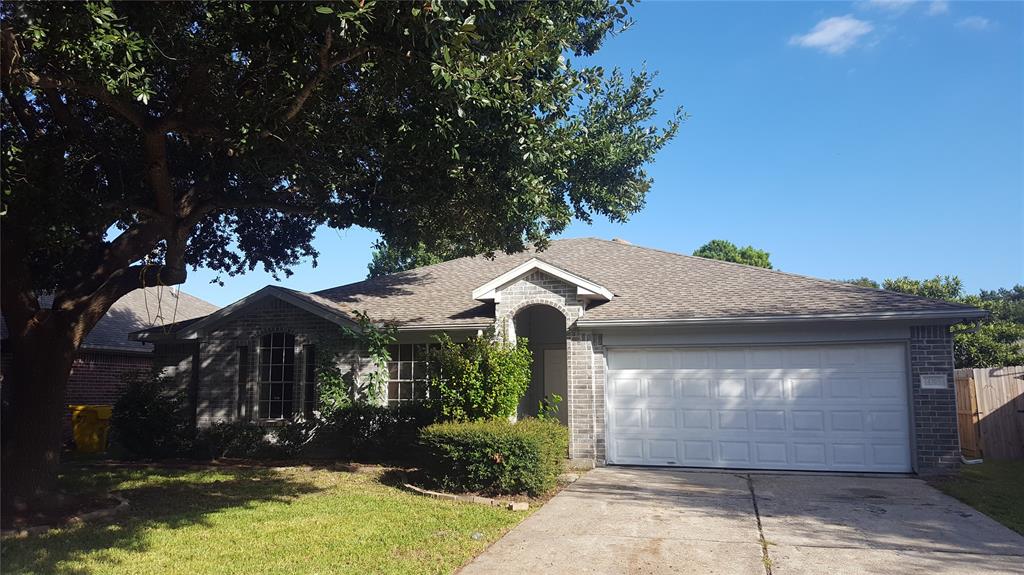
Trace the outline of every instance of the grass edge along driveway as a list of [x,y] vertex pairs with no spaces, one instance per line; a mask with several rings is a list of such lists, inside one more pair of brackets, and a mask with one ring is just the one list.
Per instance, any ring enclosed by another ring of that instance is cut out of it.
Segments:
[[987,460],[983,463],[975,465],[963,465],[954,476],[936,478],[930,483],[943,492],[958,499],[1024,536],[1024,460]]
[[178,469],[165,467],[68,468],[61,478],[66,490],[117,490],[130,500],[130,507],[111,518],[2,542],[4,573],[75,575],[129,574],[239,574],[450,573],[477,555],[530,513],[422,497],[389,485],[381,470],[353,472],[307,467],[272,468],[248,467]]

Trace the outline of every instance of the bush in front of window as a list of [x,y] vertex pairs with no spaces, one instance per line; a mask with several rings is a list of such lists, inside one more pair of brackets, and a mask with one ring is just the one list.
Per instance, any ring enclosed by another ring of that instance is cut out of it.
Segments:
[[142,375],[131,373],[125,376],[126,390],[115,404],[111,417],[111,439],[121,456],[131,459],[156,459],[188,455],[196,435],[190,419],[184,394],[169,388],[167,380],[154,374]]
[[554,488],[568,450],[568,430],[556,421],[527,419],[512,424],[506,419],[493,419],[484,421],[439,423],[423,428],[420,439],[433,457],[427,467],[430,475],[445,490],[479,492],[493,494],[517,494],[540,495]]
[[219,421],[205,428],[200,432],[197,444],[197,452],[206,457],[217,459],[226,457],[241,458],[255,458],[268,456],[270,442],[267,437],[269,430],[255,423],[243,421],[233,422]]
[[436,421],[438,417],[436,405],[429,401],[404,403],[391,407],[359,403],[354,403],[333,413],[328,423],[330,441],[338,456],[362,461],[377,460],[399,461],[415,459],[419,452],[416,448],[420,429]]
[[469,421],[496,418],[510,418],[515,415],[520,401],[530,385],[532,356],[526,338],[520,338],[516,344],[486,334],[471,338],[464,343],[455,343],[446,333],[438,336],[439,348],[431,355],[431,384],[436,393],[442,415],[446,420],[459,421]]

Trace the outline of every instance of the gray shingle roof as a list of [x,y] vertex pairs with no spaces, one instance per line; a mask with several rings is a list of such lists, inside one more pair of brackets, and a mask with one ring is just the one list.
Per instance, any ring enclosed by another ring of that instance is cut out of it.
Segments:
[[[217,310],[217,306],[181,291],[180,298],[176,298],[176,289],[151,287],[143,290],[132,291],[113,304],[106,314],[86,337],[82,347],[88,348],[139,351],[150,351],[153,345],[128,340],[129,333],[148,328],[157,328],[173,322],[187,322],[203,317]],[[52,298],[48,296],[40,297],[40,306],[49,307],[52,303]],[[0,320],[0,338],[7,338],[6,324]]]
[[721,320],[755,318],[789,318],[799,316],[867,315],[909,313],[977,315],[978,310],[963,305],[702,258],[594,238],[554,240],[545,251],[496,256],[492,261],[483,257],[464,258],[316,292],[314,296],[330,302],[341,311],[366,310],[374,319],[394,321],[407,326],[476,326],[493,320],[494,306],[471,299],[472,290],[534,256],[610,289],[615,297],[588,310],[583,321],[678,320]]

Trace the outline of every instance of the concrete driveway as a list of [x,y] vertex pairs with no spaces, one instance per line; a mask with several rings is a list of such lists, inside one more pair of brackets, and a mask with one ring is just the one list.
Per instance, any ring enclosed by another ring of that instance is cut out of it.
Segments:
[[913,478],[685,471],[668,469],[607,467],[588,472],[461,570],[464,575],[524,573],[616,573],[766,574],[770,575],[823,574],[915,574],[1024,573],[1024,538],[984,515]]

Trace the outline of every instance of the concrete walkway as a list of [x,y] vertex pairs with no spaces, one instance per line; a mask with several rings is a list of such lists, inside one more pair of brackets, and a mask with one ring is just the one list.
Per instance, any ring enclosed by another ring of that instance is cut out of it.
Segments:
[[1024,538],[984,515],[913,478],[699,472],[663,469],[610,467],[591,470],[461,570],[464,575],[526,573],[588,574],[660,574],[665,573],[783,575],[814,574],[977,574],[1024,573]]

